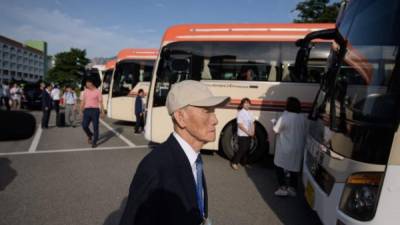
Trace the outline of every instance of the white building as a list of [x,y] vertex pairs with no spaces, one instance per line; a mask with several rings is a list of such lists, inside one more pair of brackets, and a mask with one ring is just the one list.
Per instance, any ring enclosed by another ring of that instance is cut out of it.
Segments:
[[16,41],[0,35],[0,80],[9,80],[7,81],[16,80],[24,80],[30,82],[35,82],[39,80],[43,80],[44,74],[45,53],[39,50],[25,45],[21,43]]

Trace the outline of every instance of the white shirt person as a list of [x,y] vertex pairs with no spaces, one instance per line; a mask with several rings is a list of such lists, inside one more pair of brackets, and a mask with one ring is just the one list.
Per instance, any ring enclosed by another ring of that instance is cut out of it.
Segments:
[[[254,130],[254,117],[250,111],[243,108],[238,112],[237,117],[237,122],[238,124],[242,124],[245,128],[245,129],[250,131]],[[242,129],[237,129],[237,135],[243,137],[249,137],[249,134],[245,133]]]
[[[296,196],[296,192],[298,172],[300,172],[303,159],[303,155],[308,125],[305,115],[301,114],[301,103],[297,98],[289,97],[286,104],[286,109],[273,127],[274,132],[277,134],[274,161],[276,168],[278,182],[280,187],[278,189],[274,194],[278,196]],[[286,173],[290,173],[289,182],[287,184]]]
[[231,161],[231,165],[232,169],[237,170],[240,162],[245,165],[247,162],[247,155],[250,148],[252,138],[255,134],[254,118],[250,111],[251,102],[249,98],[243,98],[239,106],[239,111],[236,118],[237,122],[238,147],[240,148],[236,151]]

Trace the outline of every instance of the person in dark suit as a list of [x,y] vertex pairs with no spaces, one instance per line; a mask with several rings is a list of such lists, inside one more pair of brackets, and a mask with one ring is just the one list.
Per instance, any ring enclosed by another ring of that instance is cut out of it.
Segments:
[[174,131],[165,142],[159,145],[142,160],[137,169],[131,185],[127,202],[124,212],[121,218],[120,225],[188,225],[211,224],[208,215],[208,198],[205,177],[203,171],[203,165],[200,153],[201,148],[207,143],[215,140],[215,127],[218,122],[214,112],[214,108],[229,101],[229,97],[214,97],[205,85],[197,81],[183,81],[172,86],[166,101],[166,106],[174,124]]
[[135,102],[135,114],[136,118],[135,129],[135,133],[138,134],[142,132],[143,131],[144,123],[144,112],[143,101],[144,93],[143,89],[139,89],[138,94],[136,97]]
[[50,114],[52,106],[52,99],[50,94],[51,92],[51,85],[48,84],[47,83],[42,91],[42,113],[43,111],[42,118],[42,125],[41,123],[42,128],[47,129],[50,116]]

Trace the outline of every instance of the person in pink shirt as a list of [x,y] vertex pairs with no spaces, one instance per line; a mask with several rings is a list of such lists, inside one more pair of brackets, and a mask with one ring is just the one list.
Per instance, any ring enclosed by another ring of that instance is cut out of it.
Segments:
[[[97,143],[99,136],[99,119],[100,115],[104,118],[104,111],[102,101],[102,96],[101,92],[97,89],[92,80],[88,79],[86,82],[85,89],[81,94],[80,99],[81,100],[80,107],[81,111],[83,114],[82,125],[83,129],[87,135],[89,144],[91,144],[93,148],[97,147]],[[93,133],[89,127],[91,122],[93,127]]]

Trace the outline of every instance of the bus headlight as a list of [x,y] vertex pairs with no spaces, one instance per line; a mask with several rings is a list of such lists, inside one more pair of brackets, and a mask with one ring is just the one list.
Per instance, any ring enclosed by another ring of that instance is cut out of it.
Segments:
[[379,194],[381,183],[382,183],[383,173],[371,172],[373,173],[360,173],[354,174],[348,177],[345,188],[342,195],[341,201],[339,206],[341,211],[354,218],[363,221],[368,221],[372,219],[375,214],[376,208],[379,198]]

